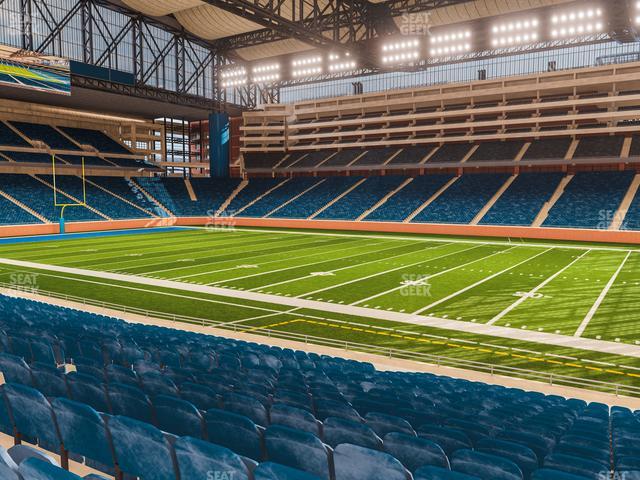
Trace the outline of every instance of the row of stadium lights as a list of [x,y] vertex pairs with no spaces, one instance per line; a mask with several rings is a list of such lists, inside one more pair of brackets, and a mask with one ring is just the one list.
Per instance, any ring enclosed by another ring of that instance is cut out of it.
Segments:
[[[594,34],[604,31],[603,13],[601,8],[592,7],[552,14],[550,37],[556,39]],[[540,39],[540,21],[536,18],[528,18],[494,24],[491,30],[492,36],[491,45],[496,48],[537,43]],[[331,73],[353,71],[357,69],[357,64],[347,52],[341,56],[332,52],[326,59],[327,66],[325,70],[325,58],[318,55],[295,59],[291,64],[293,78],[308,77],[322,74],[327,70]],[[472,33],[470,29],[459,29],[440,32],[430,38],[429,55],[434,58],[462,55],[472,50]],[[419,39],[405,39],[400,41],[388,42],[382,45],[382,63],[386,65],[409,64],[422,59],[422,45]],[[252,69],[252,83],[266,83],[280,80],[280,63],[258,65]],[[249,79],[245,68],[229,69],[222,74],[222,87],[246,85]],[[640,0],[635,3],[636,11],[635,23],[640,26]]]

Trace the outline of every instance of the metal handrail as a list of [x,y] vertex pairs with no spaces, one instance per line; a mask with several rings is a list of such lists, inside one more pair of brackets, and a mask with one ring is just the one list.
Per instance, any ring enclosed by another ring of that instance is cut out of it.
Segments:
[[[452,357],[399,349],[377,345],[372,345],[349,341],[345,341],[305,334],[243,325],[236,323],[223,322],[207,319],[151,310],[128,306],[55,292],[37,289],[24,288],[11,284],[0,282],[0,287],[18,293],[31,293],[49,297],[151,318],[168,320],[174,323],[188,323],[205,327],[219,328],[241,333],[250,333],[275,338],[330,347],[350,352],[367,353],[391,358],[414,361],[442,367],[449,367],[477,371],[492,375],[500,375],[545,383],[551,386],[558,385],[592,390],[617,395],[640,397],[640,387],[551,373],[547,373],[502,365],[480,362]],[[341,320],[331,320],[339,323],[350,324],[354,323]],[[426,335],[443,340],[446,337]],[[273,313],[280,313],[274,309]]]

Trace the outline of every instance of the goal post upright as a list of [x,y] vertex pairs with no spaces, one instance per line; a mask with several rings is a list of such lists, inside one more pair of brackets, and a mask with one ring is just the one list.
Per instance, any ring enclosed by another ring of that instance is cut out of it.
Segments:
[[61,208],[59,222],[59,234],[65,234],[65,222],[64,213],[67,207],[86,207],[86,188],[85,165],[85,159],[83,155],[81,158],[81,164],[82,196],[83,194],[82,202],[76,203],[58,203],[58,196],[57,179],[56,168],[56,161],[55,154],[52,154],[52,175],[54,202],[54,207]]

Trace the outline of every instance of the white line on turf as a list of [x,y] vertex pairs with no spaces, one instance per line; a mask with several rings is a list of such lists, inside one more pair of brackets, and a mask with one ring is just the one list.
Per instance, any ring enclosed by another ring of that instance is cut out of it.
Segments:
[[319,293],[328,290],[369,279],[385,274],[411,267],[417,265],[429,262],[474,249],[480,248],[480,245],[452,252],[428,259],[421,259],[419,262],[415,262],[372,274],[364,277],[359,277],[355,279],[313,291],[296,296],[299,298]]
[[[417,252],[413,251],[411,252],[407,252],[380,259],[373,260],[354,264],[328,271],[327,273],[333,273],[366,265],[383,261],[408,255],[414,254]],[[294,278],[271,284],[259,286],[247,291],[255,291],[262,290],[276,286],[301,280],[315,277],[315,275],[310,274]],[[380,253],[389,250],[393,250],[406,245],[395,245],[395,246],[383,249],[374,253]],[[449,244],[443,244],[437,246],[425,248],[425,250],[437,249]]]
[[[289,270],[293,269],[306,267],[333,261],[337,261],[352,257],[355,255],[353,254],[348,254],[348,255],[332,258],[327,258],[317,261],[304,264],[298,264],[291,266],[281,268],[242,276],[228,279],[221,280],[209,283],[206,285],[214,285],[250,278]],[[363,246],[376,245],[374,244],[360,244],[362,245],[355,246],[342,250],[342,252],[356,248],[362,248]],[[377,249],[372,251],[366,251],[356,255],[378,253]],[[302,257],[306,259],[309,255]],[[287,261],[294,259],[290,258]]]
[[540,256],[554,249],[553,248],[549,248],[507,268],[495,273],[476,282],[443,298],[412,313],[415,314],[420,314],[434,307],[452,299],[468,291],[481,285],[486,282],[491,280]]
[[[434,274],[422,277],[425,281],[439,276],[459,269],[480,261],[485,260],[492,257],[503,253],[518,247],[514,246],[479,258],[462,264],[457,265],[448,269],[443,270]],[[360,300],[354,302],[350,305],[358,305],[380,297],[393,292],[406,288],[406,286],[401,284],[401,285],[395,287]],[[428,264],[428,261],[423,262]]]
[[574,335],[576,337],[581,337],[584,332],[611,288],[625,265],[632,252],[628,252],[617,269],[603,289],[591,308],[579,326]]
[[[418,234],[411,236],[385,235],[359,234],[337,233],[329,233],[309,231],[296,231],[296,230],[284,232],[281,230],[273,230],[273,233],[284,233],[292,235],[334,236],[339,237],[374,238],[392,238],[396,240],[409,240],[425,242],[439,242],[446,241],[450,243],[472,244],[495,245],[501,245],[512,246],[513,242],[508,241],[490,240],[485,239],[479,240],[467,239],[445,238],[426,238]],[[545,248],[551,247],[580,250],[617,251],[627,251],[640,252],[640,249],[631,249],[625,246],[618,247],[590,246],[585,246],[557,243],[539,243],[519,242],[518,246],[536,247]],[[258,232],[264,232],[265,229],[246,227],[236,227],[237,231]],[[391,225],[398,225],[393,222],[387,222]],[[195,228],[206,228],[204,227],[192,227]]]
[[[626,355],[640,359],[640,346],[592,339],[518,329],[426,316],[419,316],[403,313],[316,301],[290,297],[285,297],[199,285],[120,274],[65,267],[0,258],[0,264],[94,278],[98,281],[90,281],[85,278],[66,277],[54,275],[52,277],[65,278],[80,282],[91,283],[132,290],[149,291],[153,293],[164,293],[169,296],[184,298],[213,303],[226,303],[239,307],[275,313],[276,309],[194,297],[187,295],[194,292],[231,298],[235,300],[246,300],[301,308],[325,312],[358,316],[369,320],[376,319],[443,329],[483,335],[487,335],[569,348],[583,349],[610,354]],[[137,287],[99,282],[102,278],[139,285],[170,289],[185,292],[185,296],[174,293],[147,290]]]
[[490,320],[486,325],[493,325],[529,298],[540,290],[576,263],[592,250],[589,249],[577,257],[568,264],[549,277],[525,295],[522,296],[501,312]]

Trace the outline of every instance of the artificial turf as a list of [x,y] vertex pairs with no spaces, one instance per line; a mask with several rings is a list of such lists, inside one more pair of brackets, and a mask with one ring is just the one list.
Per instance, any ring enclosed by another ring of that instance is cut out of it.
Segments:
[[[640,339],[640,329],[635,321],[640,301],[640,253],[625,247],[544,242],[517,242],[439,237],[416,237],[383,235],[348,235],[335,233],[240,230],[213,231],[198,229],[178,232],[0,245],[0,257],[98,271],[106,271],[229,288],[229,295],[214,295],[139,284],[71,274],[0,266],[0,282],[14,284],[17,272],[37,272],[37,287],[44,290],[206,321],[227,323],[226,328],[252,329],[256,333],[264,333],[265,329],[322,338],[538,371],[640,386],[640,359],[466,332],[290,307],[278,303],[277,295],[384,310],[561,334],[572,336],[589,317],[583,337],[636,344]],[[233,289],[274,295],[272,303],[233,299]]]

